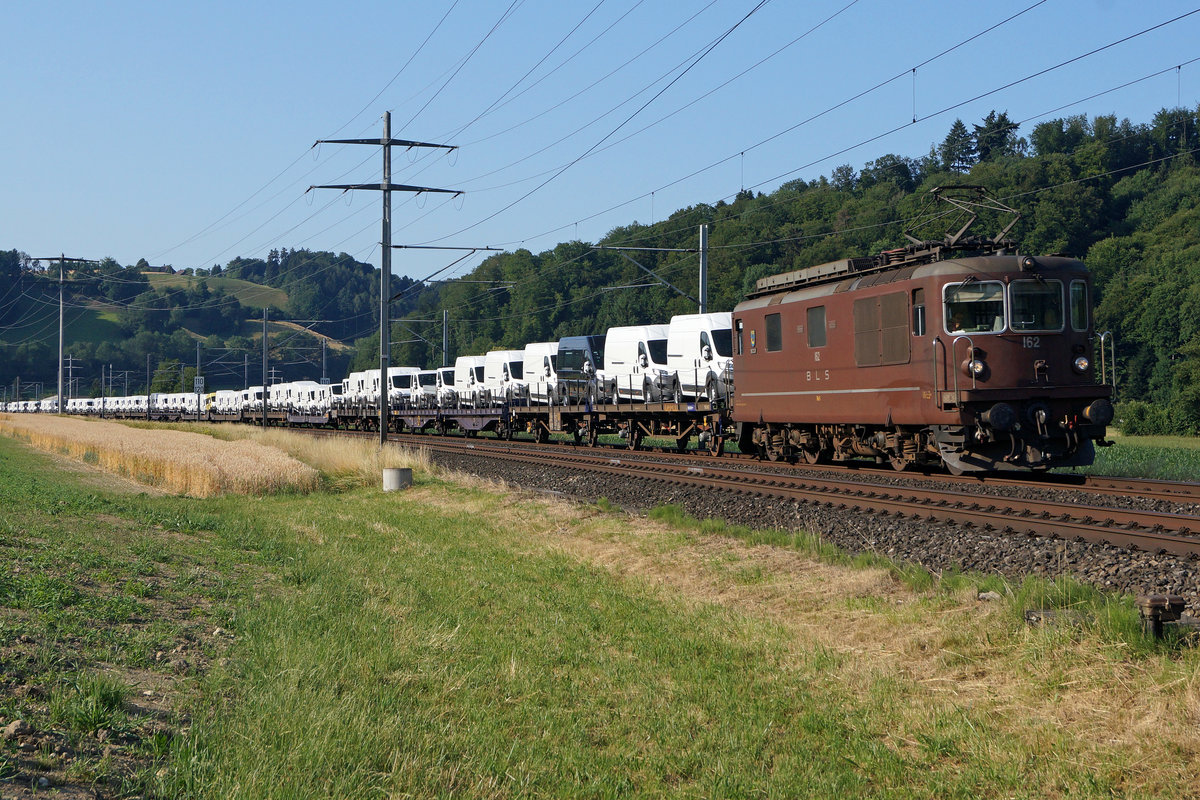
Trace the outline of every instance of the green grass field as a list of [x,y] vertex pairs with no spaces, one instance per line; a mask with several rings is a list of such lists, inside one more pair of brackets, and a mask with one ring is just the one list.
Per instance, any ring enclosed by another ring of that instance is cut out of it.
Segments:
[[[14,305],[7,317],[16,322],[0,336],[0,342],[22,342],[30,340],[40,340],[57,347],[59,315],[57,299],[35,300],[25,297],[14,299]],[[73,303],[64,310],[64,338],[66,342],[85,341],[97,344],[104,341],[112,341],[121,335],[115,312],[98,307],[79,308]]]
[[284,290],[238,279],[218,276],[210,277],[176,274],[154,273],[143,273],[150,283],[152,288],[159,289],[175,286],[190,286],[201,280],[206,281],[210,289],[215,290],[220,289],[237,298],[242,305],[251,308],[261,308],[265,306],[276,308],[284,308],[289,298]]
[[1126,436],[1111,430],[1108,439],[1114,443],[1111,447],[1097,448],[1095,464],[1081,471],[1091,474],[1182,481],[1200,481],[1200,437],[1170,437],[1162,436],[1140,437]]
[[[1125,623],[1028,629],[1020,619],[1025,589],[990,580],[1010,601],[980,604],[971,581],[931,582],[917,593],[884,568],[857,568],[810,558],[780,534],[751,534],[660,512],[653,521],[496,489],[451,477],[418,474],[413,490],[387,496],[368,486],[307,495],[197,500],[130,493],[61,468],[5,439],[0,444],[0,553],[0,628],[3,663],[20,665],[19,677],[0,684],[0,717],[58,733],[78,759],[68,764],[49,746],[32,754],[0,741],[0,779],[41,769],[58,780],[141,796],[205,798],[452,797],[1184,797],[1193,792],[1200,755],[1193,732],[1200,708],[1196,653],[1142,641]],[[1070,601],[1089,619],[1096,608],[1127,612],[1127,604],[1082,604]],[[171,707],[157,716],[143,693],[148,685]],[[115,753],[95,744],[102,729],[120,734]]]

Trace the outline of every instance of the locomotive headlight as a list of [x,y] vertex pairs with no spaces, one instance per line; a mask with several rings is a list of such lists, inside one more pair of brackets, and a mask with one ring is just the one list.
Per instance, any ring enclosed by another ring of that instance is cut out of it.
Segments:
[[1090,360],[1085,356],[1081,355],[1076,357],[1072,363],[1073,369],[1078,373],[1082,374],[1086,373],[1090,366]]
[[976,359],[971,359],[968,365],[968,368],[971,373],[977,377],[982,375],[985,370],[986,366],[982,360]]

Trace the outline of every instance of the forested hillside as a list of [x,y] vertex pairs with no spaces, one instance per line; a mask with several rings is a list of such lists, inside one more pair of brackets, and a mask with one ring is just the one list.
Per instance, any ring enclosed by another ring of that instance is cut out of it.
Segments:
[[[488,258],[465,280],[420,287],[407,277],[394,280],[393,318],[435,319],[448,309],[451,321],[450,357],[624,325],[666,321],[672,314],[694,312],[696,303],[637,268],[631,258],[688,294],[697,294],[698,226],[710,224],[709,308],[728,311],[761,276],[845,257],[871,254],[904,244],[902,233],[937,185],[976,184],[1023,215],[1011,233],[1026,253],[1067,253],[1085,259],[1097,277],[1098,330],[1112,330],[1118,349],[1119,398],[1128,431],[1200,431],[1200,167],[1200,115],[1197,110],[1169,109],[1140,125],[1110,116],[1061,118],[1022,131],[1002,112],[972,125],[959,121],[922,157],[885,154],[856,169],[846,164],[813,181],[793,180],[770,194],[742,191],[731,203],[697,204],[651,226],[635,222],[613,229],[597,243],[569,241],[537,254],[524,249]],[[220,276],[276,287],[288,300],[270,316],[296,321],[317,335],[273,329],[272,356],[290,378],[318,376],[318,335],[356,343],[355,353],[331,361],[330,375],[377,361],[378,269],[345,255],[283,248],[262,259],[236,258],[225,266],[197,271],[194,284],[151,287],[140,264],[125,269],[111,260],[72,270],[67,290],[77,329],[67,335],[84,374],[98,376],[101,362],[141,373],[147,354],[169,374],[175,362],[191,363],[199,339],[207,361],[217,358],[231,384],[240,384],[242,371],[228,366],[258,357],[261,313],[204,280]],[[57,271],[31,271],[23,252],[0,252],[0,383],[48,379],[54,368],[57,302]],[[393,363],[426,366],[441,363],[440,332],[426,323],[395,326]],[[598,246],[684,249],[692,252],[602,250]]]

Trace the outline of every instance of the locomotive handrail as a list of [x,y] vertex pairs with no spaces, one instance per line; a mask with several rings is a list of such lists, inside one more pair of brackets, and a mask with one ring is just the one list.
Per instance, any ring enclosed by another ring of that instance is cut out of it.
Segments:
[[1105,385],[1109,384],[1109,378],[1108,373],[1110,366],[1106,357],[1105,342],[1108,342],[1112,357],[1111,370],[1112,370],[1111,383],[1114,399],[1116,394],[1116,372],[1115,339],[1111,331],[1105,331],[1099,335],[1099,344],[1101,368],[1101,384]]
[[938,380],[940,363],[937,358],[937,351],[941,347],[943,363],[945,360],[945,347],[939,336],[935,336],[932,342],[934,375],[933,386],[935,403],[940,411],[943,407],[941,393]]
[[[951,362],[947,365],[953,377],[954,385],[954,406],[961,406],[961,392],[958,371],[954,362],[956,355],[958,341],[965,340],[968,344],[968,358],[974,358],[974,347],[972,338],[964,334],[954,336],[948,354]],[[943,363],[947,355],[946,347],[938,335],[933,338],[934,362],[934,391],[937,405],[939,409],[943,409],[944,405],[938,383],[938,377],[939,363],[936,357],[937,348],[941,347],[943,352]],[[977,388],[976,374],[972,370],[972,389]]]

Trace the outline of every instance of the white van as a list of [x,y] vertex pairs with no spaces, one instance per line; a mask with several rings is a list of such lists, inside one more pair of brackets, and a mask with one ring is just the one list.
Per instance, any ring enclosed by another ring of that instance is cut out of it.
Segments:
[[414,394],[415,401],[418,406],[425,408],[435,406],[437,402],[438,390],[438,370],[421,370],[416,374]]
[[488,352],[485,357],[484,368],[484,388],[488,395],[492,404],[497,405],[507,402],[523,401],[524,385],[523,350],[497,350]]
[[437,368],[437,405],[441,408],[451,407],[457,404],[457,394],[455,390],[455,368],[451,366]]
[[352,372],[343,382],[343,398],[342,403],[343,407],[349,406],[353,407],[373,403],[377,393],[377,382],[378,370],[375,370],[376,382],[375,394],[370,389],[370,380],[369,371],[362,371]]
[[241,396],[241,392],[236,390],[218,390],[215,394],[212,407],[212,412],[223,415],[234,414],[238,413],[238,404]]
[[454,377],[454,388],[460,404],[467,407],[474,407],[477,395],[483,391],[485,356],[461,356],[456,359]]
[[693,399],[703,397],[709,400],[726,397],[731,386],[732,366],[732,316],[730,312],[681,315],[673,316],[669,325],[667,351],[667,366],[674,380],[675,388],[672,393],[675,399]]
[[389,387],[389,405],[413,405],[417,392],[417,382],[416,377],[420,370],[415,367],[388,367]]
[[552,404],[554,400],[554,388],[558,383],[557,368],[558,342],[527,343],[522,354],[523,371],[523,379],[528,389],[530,402],[540,404]]
[[[261,411],[263,406],[263,387],[260,385],[249,387],[241,392],[241,411]],[[154,402],[159,404],[163,402],[161,399],[156,399]],[[156,398],[166,397],[164,395],[157,395]],[[161,407],[156,404],[155,408]]]
[[605,341],[605,371],[607,380],[615,387],[617,401],[626,400],[657,401],[671,392],[673,381],[667,362],[667,346],[669,326],[665,324],[609,328]]

